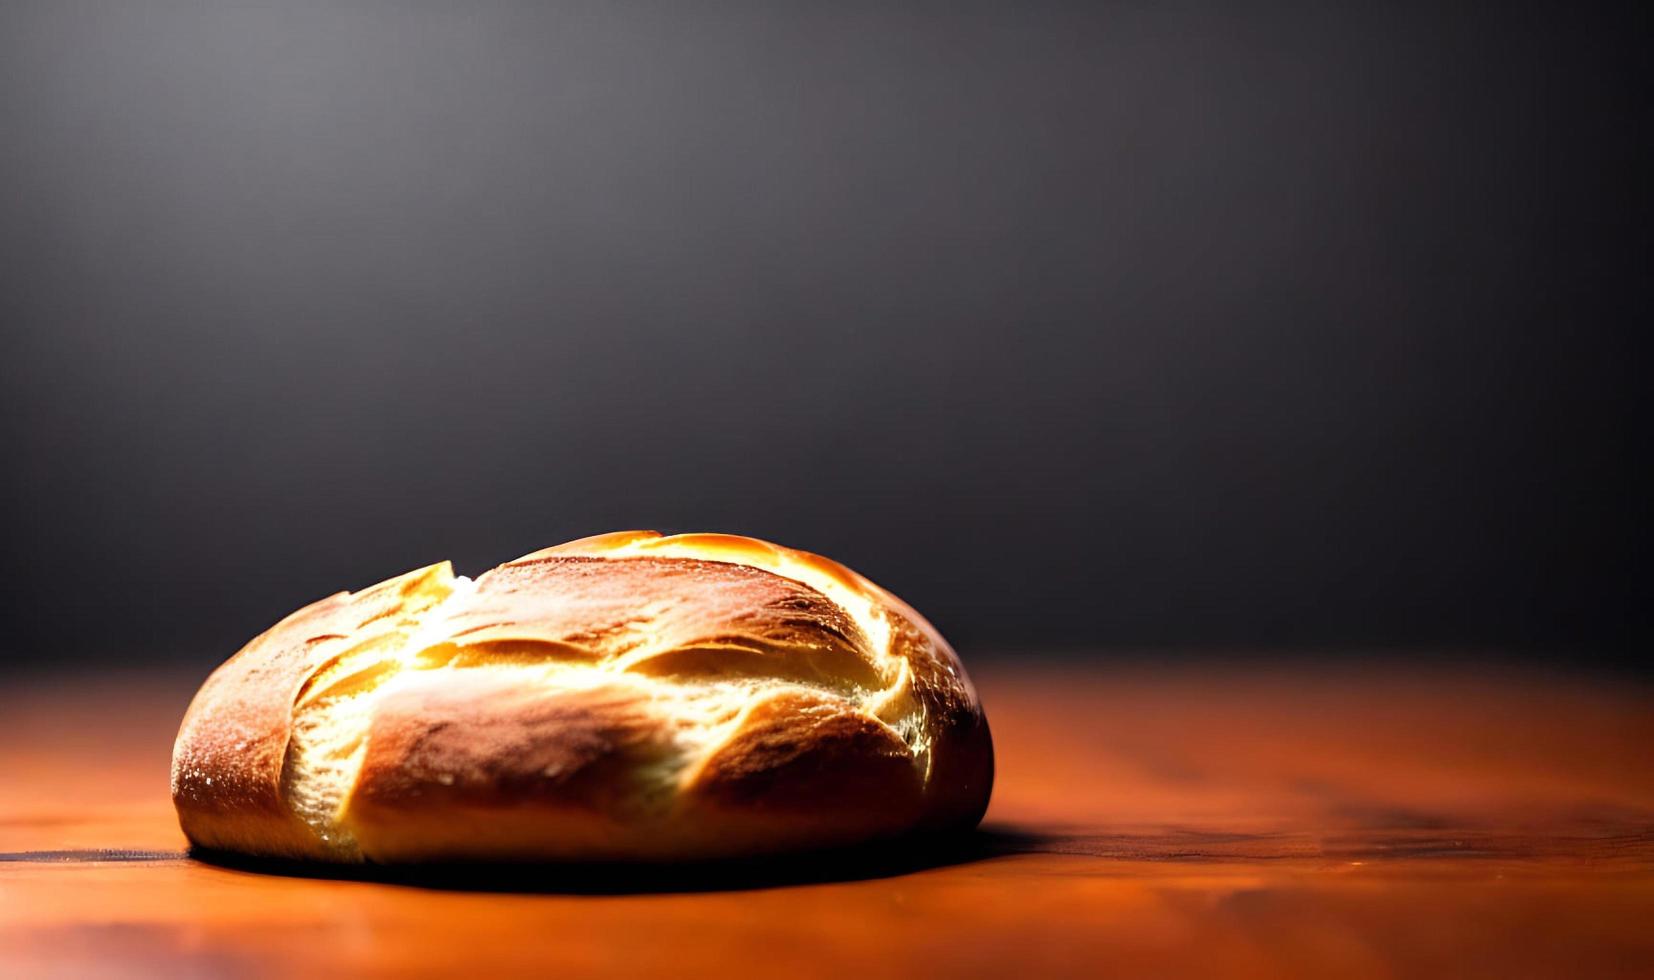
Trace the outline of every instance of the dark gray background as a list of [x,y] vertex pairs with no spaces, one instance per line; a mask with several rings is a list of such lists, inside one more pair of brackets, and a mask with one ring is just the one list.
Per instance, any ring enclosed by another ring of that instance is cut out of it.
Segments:
[[162,658],[209,665],[300,602],[447,556],[467,572],[571,536],[634,526],[747,532],[839,557],[913,601],[968,652],[1156,649],[1505,651],[1571,663],[1612,661],[1649,636],[1642,525],[1649,488],[1632,467],[1647,445],[1629,423],[1643,379],[1630,334],[1648,323],[1647,120],[1635,68],[1648,51],[1646,25],[1604,7],[1488,5],[1486,10],[1175,4],[110,2],[0,0],[0,395],[4,409],[4,657],[37,665]]

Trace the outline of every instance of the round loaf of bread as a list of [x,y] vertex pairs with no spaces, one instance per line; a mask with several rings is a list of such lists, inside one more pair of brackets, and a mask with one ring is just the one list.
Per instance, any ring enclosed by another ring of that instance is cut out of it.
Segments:
[[905,835],[969,829],[986,810],[993,774],[991,739],[978,699],[954,651],[916,611],[858,574],[822,557],[739,536],[622,531],[553,547],[499,566],[471,582],[442,563],[308,605],[256,638],[208,678],[185,715],[172,758],[172,793],[183,831],[198,847],[265,856],[344,862],[700,860],[830,848]]

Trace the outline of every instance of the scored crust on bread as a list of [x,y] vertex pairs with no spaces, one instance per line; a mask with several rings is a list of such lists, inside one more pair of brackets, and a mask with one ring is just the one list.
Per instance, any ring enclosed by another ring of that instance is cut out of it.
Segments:
[[992,744],[978,698],[953,650],[921,616],[885,590],[829,559],[748,538],[717,534],[662,535],[639,531],[597,536],[538,551],[467,580],[445,562],[306,606],[252,641],[208,678],[186,714],[174,750],[171,787],[182,827],[195,846],[260,855],[345,862],[698,860],[836,847],[917,832],[969,829],[984,813],[992,783]]

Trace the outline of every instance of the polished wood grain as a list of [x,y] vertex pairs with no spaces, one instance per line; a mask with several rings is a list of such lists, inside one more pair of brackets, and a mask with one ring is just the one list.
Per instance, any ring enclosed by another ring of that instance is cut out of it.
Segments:
[[167,797],[167,759],[177,720],[200,678],[137,673],[5,681],[0,755],[0,976],[640,975],[822,977],[1654,977],[1654,702],[1643,684],[1483,666],[1227,667],[1215,663],[1078,669],[1030,659],[975,666],[998,746],[999,781],[983,833],[932,851],[835,856],[825,860],[660,872],[553,868],[328,878],[304,868],[211,864],[187,857]]

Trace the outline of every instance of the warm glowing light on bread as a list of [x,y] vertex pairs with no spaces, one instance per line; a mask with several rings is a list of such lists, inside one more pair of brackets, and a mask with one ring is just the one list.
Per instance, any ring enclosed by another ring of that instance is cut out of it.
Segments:
[[471,582],[443,563],[307,606],[260,636],[210,677],[187,714],[174,752],[173,786],[182,826],[197,845],[262,854],[333,860],[413,861],[467,859],[630,860],[695,859],[815,848],[974,825],[986,804],[992,776],[991,744],[976,696],[951,648],[916,612],[863,577],[827,559],[745,537],[623,532],[570,542],[506,563]]

